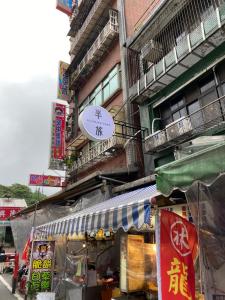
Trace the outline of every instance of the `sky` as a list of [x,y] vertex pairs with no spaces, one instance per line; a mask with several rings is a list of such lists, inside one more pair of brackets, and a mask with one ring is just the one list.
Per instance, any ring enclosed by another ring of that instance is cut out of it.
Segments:
[[[51,102],[56,101],[58,66],[59,60],[69,62],[69,41],[67,35],[69,28],[69,17],[55,8],[56,0],[8,0],[1,1],[0,20],[0,133],[0,184],[9,185],[16,183],[28,185],[29,174],[63,175],[63,173],[48,170],[48,165],[50,149],[51,109]],[[48,195],[59,191],[55,188],[44,188],[43,192]]]

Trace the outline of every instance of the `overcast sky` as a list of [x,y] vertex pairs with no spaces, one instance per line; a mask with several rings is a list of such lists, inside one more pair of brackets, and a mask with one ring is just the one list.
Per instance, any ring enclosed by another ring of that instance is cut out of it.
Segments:
[[[0,18],[0,122],[0,184],[6,185],[10,185],[14,183],[28,184],[29,173],[58,175],[54,172],[48,170],[48,165],[50,146],[51,103],[56,100],[58,65],[59,60],[63,60],[69,63],[69,42],[66,36],[69,29],[69,21],[67,16],[61,12],[55,9],[56,0],[8,0],[1,1]],[[44,188],[44,193],[49,194],[56,192],[57,189]]]

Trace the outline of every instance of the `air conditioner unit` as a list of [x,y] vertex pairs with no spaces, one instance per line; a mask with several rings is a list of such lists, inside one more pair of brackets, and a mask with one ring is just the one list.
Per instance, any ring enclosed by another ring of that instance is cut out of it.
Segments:
[[183,117],[166,126],[166,132],[168,141],[169,140],[171,140],[183,135],[191,131],[192,130],[192,126],[189,117]]
[[144,59],[153,63],[157,61],[161,58],[162,58],[163,54],[163,49],[161,44],[156,41],[152,40],[150,40],[142,49],[141,51],[143,59]]
[[145,149],[147,152],[152,150],[165,143],[166,143],[166,133],[163,129],[162,131],[158,130],[160,131],[155,132],[147,137],[146,136],[145,143]]

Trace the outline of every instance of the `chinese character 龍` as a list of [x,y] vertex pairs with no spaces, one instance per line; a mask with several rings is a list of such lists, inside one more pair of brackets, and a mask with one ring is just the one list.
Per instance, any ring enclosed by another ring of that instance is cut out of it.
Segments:
[[183,263],[180,262],[177,258],[173,258],[173,260],[171,263],[171,268],[167,273],[170,277],[170,281],[169,292],[171,292],[175,295],[177,295],[179,293],[188,300],[192,300],[192,298],[188,291],[188,287],[187,276],[188,276],[187,271],[188,267]]

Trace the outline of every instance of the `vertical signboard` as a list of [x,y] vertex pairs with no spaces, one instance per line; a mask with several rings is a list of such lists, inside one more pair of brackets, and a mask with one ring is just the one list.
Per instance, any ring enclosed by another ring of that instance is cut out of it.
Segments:
[[49,168],[51,169],[60,170],[64,171],[64,167],[65,145],[65,138],[66,116],[66,107],[65,105],[54,102],[52,108],[52,120],[51,141],[51,148],[50,159]]
[[65,151],[65,132],[66,112],[66,106],[61,104],[55,103],[54,102],[53,108],[54,108],[53,112],[54,124],[54,139],[53,154],[53,158],[56,159],[64,159]]
[[52,287],[53,271],[54,263],[55,241],[34,241],[33,244],[33,250],[31,256],[31,270],[30,277],[31,285],[31,289],[37,292],[46,292],[51,291]]
[[188,300],[195,299],[195,282],[194,259],[196,258],[197,250],[197,233],[194,225],[176,214],[162,209],[160,219],[157,223],[157,227],[156,231],[157,235],[157,243],[159,248],[157,252],[158,273],[159,299]]
[[68,15],[71,15],[72,14],[72,10],[73,0],[57,0],[56,3],[56,9],[57,9]]
[[69,101],[69,76],[66,72],[68,68],[69,64],[66,63],[62,61],[60,61],[59,64],[58,84],[58,87],[57,98],[61,100]]

